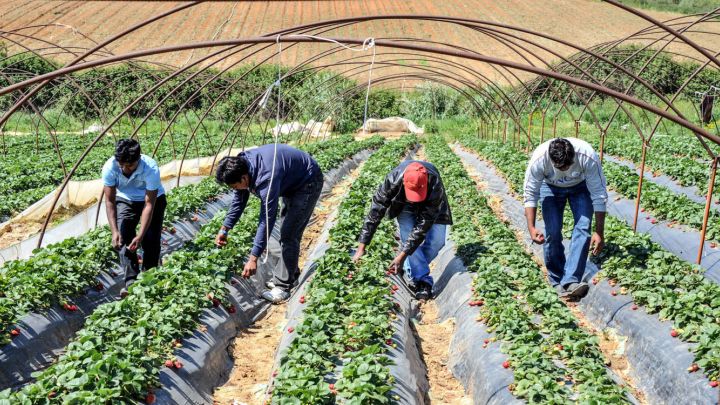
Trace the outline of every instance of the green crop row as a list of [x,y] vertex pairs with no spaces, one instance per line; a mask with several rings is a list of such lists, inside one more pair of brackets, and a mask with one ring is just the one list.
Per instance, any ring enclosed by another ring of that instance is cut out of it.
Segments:
[[608,373],[597,337],[579,327],[578,322],[545,279],[542,271],[518,242],[514,233],[491,209],[486,198],[477,191],[477,186],[467,173],[460,160],[441,137],[432,137],[426,144],[426,153],[430,161],[442,168],[443,178],[455,216],[465,220],[454,225],[451,236],[458,246],[458,254],[475,276],[473,283],[473,297],[469,305],[480,305],[480,318],[496,336],[491,340],[499,340],[509,359],[508,367],[513,369],[515,381],[511,388],[512,393],[532,403],[570,403],[574,402],[627,403],[625,390],[617,385]]
[[[11,261],[0,268],[0,345],[7,343],[11,338],[16,324],[20,317],[29,312],[43,309],[55,304],[65,304],[73,297],[92,287],[100,289],[104,287],[99,284],[96,278],[100,271],[110,267],[116,256],[110,245],[110,230],[105,226],[78,237],[69,238],[62,242],[41,249],[28,259]],[[196,184],[182,186],[169,191],[165,219],[165,226],[171,229],[171,224],[179,220],[186,215],[202,208],[227,188],[216,183],[214,177],[209,177]],[[326,146],[315,155],[324,171],[336,166],[345,159],[368,147],[375,147],[384,141],[381,137],[374,137],[363,141],[341,138],[325,142]]]
[[[296,329],[287,331],[296,335],[283,359],[274,383],[272,402],[282,404],[387,403],[393,381],[388,369],[389,360],[385,354],[392,335],[390,324],[393,314],[392,289],[385,276],[387,267],[393,257],[396,246],[393,223],[382,223],[363,259],[356,265],[350,260],[350,250],[356,246],[356,238],[368,207],[371,195],[387,174],[416,141],[414,137],[405,137],[400,140],[387,143],[366,161],[359,176],[353,183],[338,210],[337,222],[330,232],[329,248],[319,261],[313,277],[301,301],[306,301],[305,316]],[[341,375],[335,375],[336,365],[343,363]]]
[[[702,276],[701,267],[685,262],[652,241],[648,234],[635,233],[624,223],[612,217],[607,217],[605,230],[606,246],[597,259],[602,269],[598,276],[608,278],[611,285],[618,287],[614,294],[629,294],[637,305],[643,306],[648,313],[659,315],[660,319],[672,322],[674,327],[672,335],[693,344],[692,349],[695,354],[696,363],[706,374],[714,386],[720,378],[720,286]],[[527,155],[508,146],[490,143],[468,137],[463,143],[489,160],[506,176],[513,190],[521,193],[523,175],[527,162]]]

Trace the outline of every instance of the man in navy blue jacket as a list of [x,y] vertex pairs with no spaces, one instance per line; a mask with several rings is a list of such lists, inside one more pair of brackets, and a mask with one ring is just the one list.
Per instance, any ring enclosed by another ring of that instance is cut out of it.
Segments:
[[256,273],[257,261],[266,248],[268,236],[272,231],[276,220],[279,197],[283,199],[281,238],[282,256],[279,266],[275,268],[272,282],[268,283],[269,290],[263,293],[264,298],[274,303],[281,303],[289,298],[291,289],[297,280],[299,273],[298,263],[301,239],[323,187],[323,175],[317,162],[307,153],[283,144],[269,144],[245,151],[234,157],[225,157],[219,162],[216,175],[217,181],[228,185],[236,191],[225,220],[216,238],[217,246],[224,246],[227,242],[228,231],[236,224],[245,209],[250,193],[260,198],[261,204],[258,227],[251,252],[242,274],[246,278]]

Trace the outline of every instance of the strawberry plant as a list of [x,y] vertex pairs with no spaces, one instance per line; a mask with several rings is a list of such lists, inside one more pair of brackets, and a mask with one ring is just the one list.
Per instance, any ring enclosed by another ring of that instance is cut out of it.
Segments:
[[[222,249],[215,248],[214,240],[217,230],[224,219],[225,212],[220,212],[207,224],[203,226],[195,239],[180,250],[165,257],[163,266],[143,272],[130,289],[128,297],[120,301],[103,305],[96,309],[56,363],[36,375],[37,381],[14,394],[7,390],[0,393],[0,403],[4,400],[20,403],[46,402],[48,397],[59,403],[78,402],[97,403],[138,401],[152,394],[152,388],[158,386],[158,372],[160,367],[168,361],[172,362],[173,370],[184,366],[171,355],[179,340],[195,328],[201,311],[215,306],[218,299],[222,303],[226,294],[225,281],[237,270],[242,269],[245,256],[252,243],[259,207],[258,199],[251,199],[238,225],[231,230],[228,246]],[[339,153],[336,147],[319,153],[334,154]],[[227,311],[234,314],[234,307],[228,304]],[[360,142],[358,148],[369,144]],[[351,153],[346,149],[341,153]]]
[[[392,169],[415,141],[415,137],[405,137],[400,140],[388,143],[369,158],[338,209],[338,221],[330,232],[329,249],[318,261],[314,276],[308,285],[304,299],[306,305],[304,317],[294,330],[294,339],[281,361],[281,365],[274,382],[273,403],[309,403],[318,404],[351,401],[359,403],[387,403],[392,381],[388,368],[389,360],[385,354],[392,331],[389,326],[393,303],[389,295],[390,285],[385,276],[386,266],[393,257],[396,246],[393,223],[386,221],[381,225],[361,262],[356,265],[351,260],[349,253],[356,244],[356,239],[372,194],[388,172]],[[340,375],[334,374],[338,361],[343,364]]]
[[[703,277],[700,267],[685,262],[652,241],[649,235],[636,233],[623,222],[612,217],[607,217],[605,233],[607,243],[602,253],[595,259],[601,266],[601,272],[597,277],[606,277],[612,286],[621,285],[637,304],[643,306],[648,313],[657,314],[660,319],[672,322],[678,338],[693,344],[692,349],[695,354],[695,362],[705,373],[711,381],[720,381],[720,285]],[[522,178],[527,162],[527,155],[508,146],[493,144],[468,137],[462,142],[491,161],[509,180],[511,187],[517,192],[522,189]]]
[[453,226],[451,236],[456,243],[458,255],[475,274],[472,304],[481,308],[479,318],[498,339],[510,359],[501,365],[514,371],[515,381],[511,388],[513,394],[530,402],[570,403],[576,400],[582,402],[627,403],[625,390],[614,382],[608,372],[596,337],[579,327],[578,322],[547,283],[541,270],[517,240],[513,231],[495,215],[484,196],[478,193],[476,185],[466,172],[460,160],[440,137],[433,137],[426,142],[426,153],[429,159],[442,169],[449,200],[456,217],[467,219]]
[[[0,270],[0,345],[10,342],[9,332],[22,315],[32,311],[38,311],[58,303],[66,302],[91,287],[98,287],[95,277],[103,270],[109,268],[116,259],[116,255],[110,245],[110,232],[108,227],[101,227],[81,236],[68,239],[62,242],[40,249],[30,259],[7,262]],[[217,183],[213,177],[209,177],[196,184],[182,186],[169,191],[165,219],[165,226],[170,228],[172,223],[199,209],[227,189]],[[347,137],[338,137],[327,142],[308,144],[308,146],[323,144],[314,155],[321,163],[322,170],[328,170],[359,151],[371,147],[376,147],[384,141],[381,137],[376,136],[363,141],[355,141]]]

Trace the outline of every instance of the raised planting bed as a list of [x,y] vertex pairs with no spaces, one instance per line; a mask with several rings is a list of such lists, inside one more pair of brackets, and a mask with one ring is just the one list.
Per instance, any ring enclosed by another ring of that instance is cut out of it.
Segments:
[[[501,391],[506,389],[518,398],[531,402],[553,402],[560,403],[596,401],[600,403],[626,403],[631,401],[626,389],[617,383],[617,379],[607,368],[596,337],[579,326],[578,321],[545,280],[542,271],[516,239],[512,230],[496,216],[488,204],[486,197],[478,192],[476,185],[466,172],[460,160],[441,137],[433,137],[427,143],[426,153],[429,159],[443,169],[443,178],[455,216],[466,220],[455,224],[451,235],[457,246],[457,254],[475,275],[472,284],[472,296],[466,305],[479,308],[478,321],[485,325],[485,331],[493,336],[484,338],[481,348],[492,348],[499,343],[501,349],[508,357],[499,366],[513,371],[514,381],[506,388],[501,385],[497,376],[479,372],[474,375],[482,381],[470,381],[466,372],[458,376],[475,389],[495,388]],[[497,393],[482,393],[489,400]]]
[[[196,404],[212,404],[214,389],[224,383],[230,375],[234,363],[228,349],[240,330],[248,327],[265,315],[270,304],[259,296],[265,289],[265,282],[272,280],[272,269],[278,264],[281,253],[279,242],[279,231],[282,219],[276,223],[268,248],[270,255],[266,264],[260,261],[257,274],[248,280],[233,276],[226,284],[229,301],[236,311],[232,314],[220,307],[206,309],[201,313],[199,321],[201,326],[190,336],[182,340],[182,346],[175,351],[175,355],[184,365],[182,369],[163,367],[160,371],[160,379],[161,387],[154,392],[159,403],[183,403],[188,402]],[[352,159],[346,160],[338,167],[325,173],[324,197],[345,175],[368,157],[372,153],[366,150],[356,154]]]
[[[634,233],[626,224],[609,216],[606,222],[606,248],[597,260],[602,270],[597,276],[588,296],[581,301],[580,306],[594,326],[601,329],[612,328],[627,339],[625,354],[630,364],[631,374],[652,403],[716,403],[718,395],[717,384],[720,354],[718,334],[720,330],[720,286],[704,277],[699,268],[683,261],[651,241],[649,235]],[[515,191],[521,188],[527,156],[510,148],[468,138],[464,143],[492,162],[506,177]]]
[[[370,197],[384,177],[415,142],[415,137],[405,137],[400,140],[389,143],[369,158],[338,210],[336,225],[329,232],[329,241],[322,256],[317,260],[309,282],[301,287],[303,301],[291,304],[291,319],[280,349],[281,360],[273,382],[272,391],[272,403],[340,403],[348,401],[360,403],[386,403],[391,402],[418,403],[415,398],[423,395],[424,366],[420,371],[421,375],[415,375],[412,367],[399,370],[391,367],[391,356],[396,357],[397,365],[408,359],[413,340],[395,341],[404,337],[404,322],[394,322],[407,316],[402,304],[393,296],[404,293],[387,277],[386,268],[393,257],[396,246],[394,225],[386,220],[378,230],[362,261],[356,265],[350,259],[351,250],[355,247],[357,234],[365,215]],[[294,308],[297,304],[303,305],[302,309]]]
[[[69,341],[72,332],[81,326],[83,317],[92,310],[92,307],[77,306],[82,309],[73,314],[76,319],[72,325],[75,329],[71,330],[65,325],[48,331],[51,338],[46,340],[51,342],[49,348],[41,344],[35,345],[32,338],[37,336],[29,330],[27,334],[29,338],[24,340],[22,328],[20,332],[20,336],[16,337],[18,343],[23,343],[23,347],[19,349],[15,347],[8,348],[17,356],[28,358],[32,353],[33,358],[43,359],[43,361],[33,363],[27,370],[35,370],[42,369],[52,357],[52,355]],[[210,219],[222,206],[226,206],[230,200],[229,196],[225,196],[222,200],[208,204],[209,213],[204,211],[195,213],[189,221],[180,222],[169,228],[164,236],[167,238],[167,244],[164,249],[178,247],[193,237],[200,225]],[[354,151],[378,144],[378,138],[364,141],[347,143],[338,141],[335,147],[326,148],[322,153],[327,155],[331,154],[345,156]],[[208,196],[209,192],[200,192],[193,190],[186,199],[178,205],[187,208],[197,206],[200,202],[207,204],[208,199],[216,199]],[[11,380],[17,384],[19,374],[18,369],[23,367],[11,366],[2,370],[7,370]],[[106,294],[103,299],[96,299],[92,302],[96,306],[100,303],[114,300],[112,295]],[[56,324],[62,324],[65,319],[49,319]],[[2,356],[0,360],[11,361],[13,356]],[[113,291],[120,288],[103,288],[105,294],[109,290]],[[26,375],[18,381],[22,382],[28,379]],[[212,190],[214,186],[203,188],[207,190]],[[38,353],[38,347],[46,351]],[[195,187],[203,186],[205,181]],[[109,241],[109,235],[103,242]]]

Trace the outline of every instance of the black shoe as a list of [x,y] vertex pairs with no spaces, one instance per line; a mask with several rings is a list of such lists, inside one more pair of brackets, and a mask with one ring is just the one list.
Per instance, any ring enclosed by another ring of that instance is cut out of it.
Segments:
[[567,297],[571,299],[579,299],[583,297],[588,293],[589,287],[587,283],[583,282],[577,283],[571,283],[565,286],[565,290],[568,292]]
[[432,286],[424,282],[420,281],[416,283],[417,287],[415,291],[415,298],[420,301],[428,300],[433,298]]

